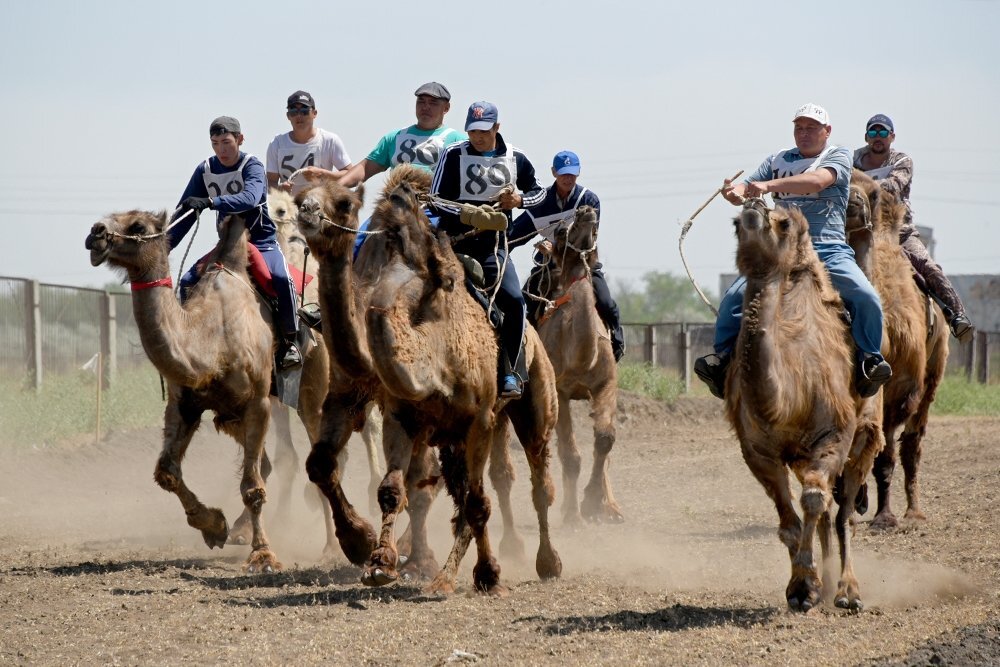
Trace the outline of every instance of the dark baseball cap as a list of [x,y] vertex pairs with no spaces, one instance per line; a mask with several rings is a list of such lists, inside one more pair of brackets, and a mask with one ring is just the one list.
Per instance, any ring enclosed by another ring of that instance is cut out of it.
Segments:
[[210,126],[210,136],[220,135],[228,133],[237,134],[241,134],[241,127],[239,121],[233,117],[225,116],[221,116],[213,120]]
[[429,82],[420,86],[415,92],[415,96],[426,95],[440,99],[450,101],[451,97],[450,93],[444,85],[437,82]]
[[892,120],[887,115],[881,114],[876,114],[867,121],[866,127],[866,131],[877,125],[881,126],[887,129],[891,132],[894,132],[894,128]]
[[493,104],[486,101],[478,101],[470,105],[467,115],[465,126],[465,131],[474,130],[490,130],[498,121],[498,108]]
[[315,108],[315,103],[313,98],[310,93],[302,90],[297,90],[288,97],[287,102],[287,108],[291,108],[295,105],[303,105],[311,108]]

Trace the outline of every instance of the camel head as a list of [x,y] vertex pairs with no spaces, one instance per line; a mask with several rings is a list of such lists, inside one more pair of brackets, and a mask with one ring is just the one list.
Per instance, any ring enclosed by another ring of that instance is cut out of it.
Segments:
[[793,207],[773,209],[768,209],[761,198],[748,199],[741,214],[733,219],[738,243],[736,261],[741,274],[747,277],[762,278],[777,275],[784,275],[801,266],[811,247],[811,240],[806,219],[798,209]]
[[299,207],[296,219],[298,229],[308,242],[312,250],[319,254],[336,253],[350,257],[359,225],[358,215],[363,203],[363,188],[353,191],[335,182],[330,181],[301,192],[295,198],[294,203]]
[[96,266],[106,263],[113,268],[124,270],[131,279],[143,279],[153,274],[156,279],[168,275],[169,267],[167,256],[169,249],[166,237],[167,217],[166,212],[153,213],[145,211],[134,210],[126,212],[109,214],[93,225],[86,239],[85,246],[90,252],[91,265]]
[[574,267],[582,266],[586,270],[592,270],[598,261],[597,248],[597,240],[599,223],[596,209],[589,206],[582,206],[576,210],[572,219],[562,221],[555,230],[555,240],[553,252],[553,257],[564,275],[569,275]]
[[846,214],[846,223],[845,230],[848,235],[866,228],[870,230],[879,208],[881,197],[881,191],[876,181],[860,170],[854,168],[851,179]]

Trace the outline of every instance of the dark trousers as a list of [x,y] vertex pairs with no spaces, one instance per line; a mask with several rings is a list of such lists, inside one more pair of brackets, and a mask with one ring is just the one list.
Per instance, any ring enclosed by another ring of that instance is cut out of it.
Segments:
[[920,239],[918,234],[904,230],[901,234],[901,243],[904,255],[908,258],[915,270],[924,280],[930,293],[940,304],[945,312],[945,316],[950,320],[959,315],[963,315],[965,311],[964,307],[958,294],[940,266],[933,259]]
[[505,266],[502,279],[494,301],[503,314],[503,322],[499,331],[502,367],[500,371],[502,375],[513,373],[518,361],[525,329],[526,315],[526,306],[524,297],[521,291],[520,282],[513,263],[509,261],[507,253],[501,248],[496,254],[478,255],[470,255],[482,265],[486,287],[489,289],[495,284],[501,268]]

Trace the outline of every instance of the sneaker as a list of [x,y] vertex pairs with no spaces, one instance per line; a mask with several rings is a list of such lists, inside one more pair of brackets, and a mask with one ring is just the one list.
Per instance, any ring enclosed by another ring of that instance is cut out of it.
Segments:
[[500,398],[516,398],[522,396],[522,386],[517,376],[511,374],[505,376],[503,379],[500,390]]
[[725,382],[727,370],[732,356],[728,355],[709,354],[696,360],[694,366],[694,370],[696,374],[701,380],[707,384],[712,394],[718,398],[723,399],[725,390]]
[[287,370],[302,365],[302,358],[297,346],[293,343],[288,343],[278,361],[280,370]]
[[972,339],[975,329],[968,317],[964,313],[955,316],[951,319],[950,324],[951,332],[960,342],[965,343]]
[[866,354],[859,366],[856,381],[856,388],[861,398],[868,398],[875,395],[881,386],[887,382],[892,376],[892,370],[889,364],[879,356],[874,354]]

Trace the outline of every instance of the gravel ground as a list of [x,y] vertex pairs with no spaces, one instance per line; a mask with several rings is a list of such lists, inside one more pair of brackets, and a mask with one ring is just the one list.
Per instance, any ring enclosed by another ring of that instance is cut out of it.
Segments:
[[[427,596],[416,583],[370,589],[359,584],[359,571],[341,558],[322,561],[323,532],[318,513],[306,500],[304,473],[297,475],[290,512],[280,514],[272,501],[264,512],[273,546],[286,571],[249,577],[241,572],[247,546],[210,551],[185,521],[178,500],[154,486],[152,472],[159,446],[159,430],[112,434],[102,442],[0,445],[0,664],[401,664],[741,664],[903,665],[1000,664],[1000,549],[995,501],[1000,482],[999,418],[932,417],[926,440],[921,481],[927,522],[884,534],[859,524],[853,546],[866,609],[852,616],[826,603],[807,615],[788,612],[783,599],[789,568],[786,549],[777,541],[774,508],[749,473],[715,399],[686,399],[671,407],[634,396],[622,396],[618,438],[612,459],[612,481],[627,522],[572,530],[562,525],[558,498],[553,510],[554,542],[565,565],[561,580],[540,583],[532,570],[537,531],[522,454],[514,452],[520,475],[515,487],[518,529],[529,547],[525,561],[501,559],[502,579],[512,589],[508,599],[488,599],[472,591],[471,554],[462,565],[459,592],[449,597]],[[207,504],[223,507],[231,522],[239,512],[237,447],[205,424],[185,460],[185,479]],[[347,493],[358,508],[366,507],[363,451],[359,440],[347,469]],[[440,559],[448,552],[449,499],[440,498],[431,514],[432,545]],[[590,436],[583,405],[573,410],[588,471]],[[903,510],[901,470],[897,470],[894,507]],[[490,525],[495,545],[501,532],[497,511]],[[300,432],[300,457],[308,449]]]

